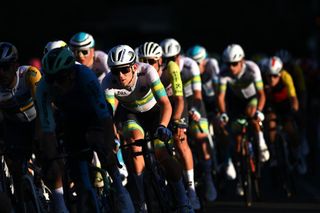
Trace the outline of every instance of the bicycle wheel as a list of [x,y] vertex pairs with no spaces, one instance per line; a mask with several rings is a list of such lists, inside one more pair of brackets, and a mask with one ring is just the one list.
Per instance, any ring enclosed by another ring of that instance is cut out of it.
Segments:
[[22,199],[23,199],[21,203],[23,212],[26,213],[41,213],[40,201],[37,194],[36,189],[33,182],[33,177],[32,177],[28,175],[24,175],[22,178],[21,186],[22,194]]
[[289,158],[289,153],[288,146],[287,142],[283,136],[279,135],[276,143],[278,162],[278,170],[280,174],[281,181],[282,187],[287,197],[292,197],[294,189],[294,183],[292,171],[290,168],[291,166]]
[[149,212],[172,212],[173,210],[173,202],[174,202],[173,198],[169,196],[173,194],[171,193],[170,192],[170,185],[168,184],[160,167],[156,162],[156,161],[151,160],[148,162],[152,162],[153,165],[149,167],[150,169],[149,171],[144,174],[146,174],[145,181],[145,188],[146,200],[148,211]]
[[247,207],[250,207],[252,204],[253,199],[252,188],[252,177],[251,166],[250,157],[248,153],[248,150],[247,143],[244,143],[242,148],[244,149],[241,154],[241,181],[244,192],[245,203]]

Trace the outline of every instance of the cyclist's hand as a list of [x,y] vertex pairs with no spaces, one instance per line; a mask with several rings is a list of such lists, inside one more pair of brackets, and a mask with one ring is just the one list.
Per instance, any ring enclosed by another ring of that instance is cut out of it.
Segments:
[[174,120],[172,123],[172,129],[174,132],[175,141],[176,140],[183,141],[185,138],[185,134],[187,130],[188,126],[188,125],[183,118],[182,119]]
[[172,137],[172,132],[170,131],[171,130],[162,125],[159,125],[159,126],[156,131],[155,136],[162,141],[167,141],[171,139]]
[[189,114],[191,118],[191,120],[198,122],[201,118],[201,114],[193,107],[189,110]]
[[265,118],[264,114],[260,111],[258,110],[256,110],[255,117],[255,118],[261,120],[259,121],[263,121]]
[[186,123],[184,118],[181,119],[178,119],[173,121],[172,123],[172,127],[173,131],[177,130],[178,129],[183,129],[185,132],[188,127],[188,124]]
[[222,113],[219,117],[220,124],[224,125],[228,123],[229,119],[228,115],[226,113]]

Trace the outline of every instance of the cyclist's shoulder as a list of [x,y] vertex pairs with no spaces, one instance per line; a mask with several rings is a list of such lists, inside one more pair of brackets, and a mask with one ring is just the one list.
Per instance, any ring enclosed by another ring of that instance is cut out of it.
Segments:
[[101,50],[95,50],[94,56],[94,60],[96,61],[98,60],[103,61],[107,61],[108,57],[108,54],[105,52]]
[[39,82],[42,76],[40,70],[34,66],[26,65],[21,65],[23,66],[19,66],[17,70],[18,73],[20,78],[23,78],[27,84],[28,85],[34,85],[38,82]]
[[247,71],[254,73],[260,73],[260,69],[257,63],[251,60],[245,60],[245,66]]
[[174,61],[169,61],[166,67],[166,70],[169,72],[174,72],[175,70],[179,70],[180,71],[179,65]]

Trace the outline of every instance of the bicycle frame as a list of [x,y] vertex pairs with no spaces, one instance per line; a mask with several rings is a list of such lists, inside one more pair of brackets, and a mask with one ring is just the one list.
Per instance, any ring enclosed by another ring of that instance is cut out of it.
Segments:
[[[160,210],[160,212],[167,212],[171,212],[173,207],[172,208],[171,204],[173,200],[169,198],[170,194],[167,191],[168,186],[164,177],[162,171],[158,162],[156,159],[154,151],[152,145],[152,140],[147,133],[144,139],[136,140],[135,142],[119,146],[122,149],[131,146],[138,146],[142,147],[142,151],[134,154],[137,155],[143,155],[145,163],[145,170],[144,175],[146,181],[150,181],[153,191],[157,198]],[[151,205],[151,201],[148,201],[149,196],[146,196],[147,200],[147,204],[149,212],[152,212],[155,208]],[[145,192],[151,191],[145,187]],[[167,150],[170,146],[166,146]],[[156,212],[159,212],[157,209]]]
[[237,149],[239,156],[239,163],[238,167],[240,172],[240,181],[244,190],[246,206],[249,207],[252,205],[254,195],[253,194],[253,189],[252,180],[254,183],[255,195],[259,198],[260,197],[259,176],[260,178],[259,169],[259,149],[254,142],[254,136],[250,125],[248,119],[244,119],[238,122],[242,127],[241,134],[242,137],[240,145],[239,143]]

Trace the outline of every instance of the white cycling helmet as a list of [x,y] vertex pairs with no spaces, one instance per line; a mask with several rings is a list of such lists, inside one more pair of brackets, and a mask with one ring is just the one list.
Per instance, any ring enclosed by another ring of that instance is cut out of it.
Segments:
[[109,68],[129,66],[135,63],[136,61],[136,56],[135,52],[130,46],[126,45],[120,45],[113,47],[108,53],[108,61],[107,61]]
[[79,49],[77,50],[93,48],[95,46],[95,42],[92,35],[88,33],[84,32],[78,32],[80,33],[76,33],[70,40],[69,44],[72,49]]
[[270,58],[268,62],[267,73],[273,75],[279,75],[279,74],[283,67],[283,63],[282,61],[279,57],[275,56],[274,56]]
[[141,58],[146,58],[153,59],[157,60],[161,58],[163,53],[162,49],[160,45],[154,42],[146,42],[139,46],[138,53],[138,57]]
[[223,52],[223,61],[227,63],[237,62],[242,60],[243,59],[245,55],[243,50],[241,46],[237,44],[230,44],[232,45],[228,45],[226,49]]
[[205,48],[204,47],[199,45],[194,45],[196,46],[193,46],[187,50],[187,56],[192,58],[193,59],[198,63],[199,63],[204,59],[207,57],[207,53]]
[[45,54],[51,50],[53,49],[67,46],[67,43],[62,40],[57,40],[55,41],[51,41],[47,43],[44,49],[43,54]]
[[181,47],[178,41],[172,38],[168,38],[164,40],[160,43],[161,48],[162,46],[163,53],[163,57],[167,58],[175,56],[179,54],[181,50]]

